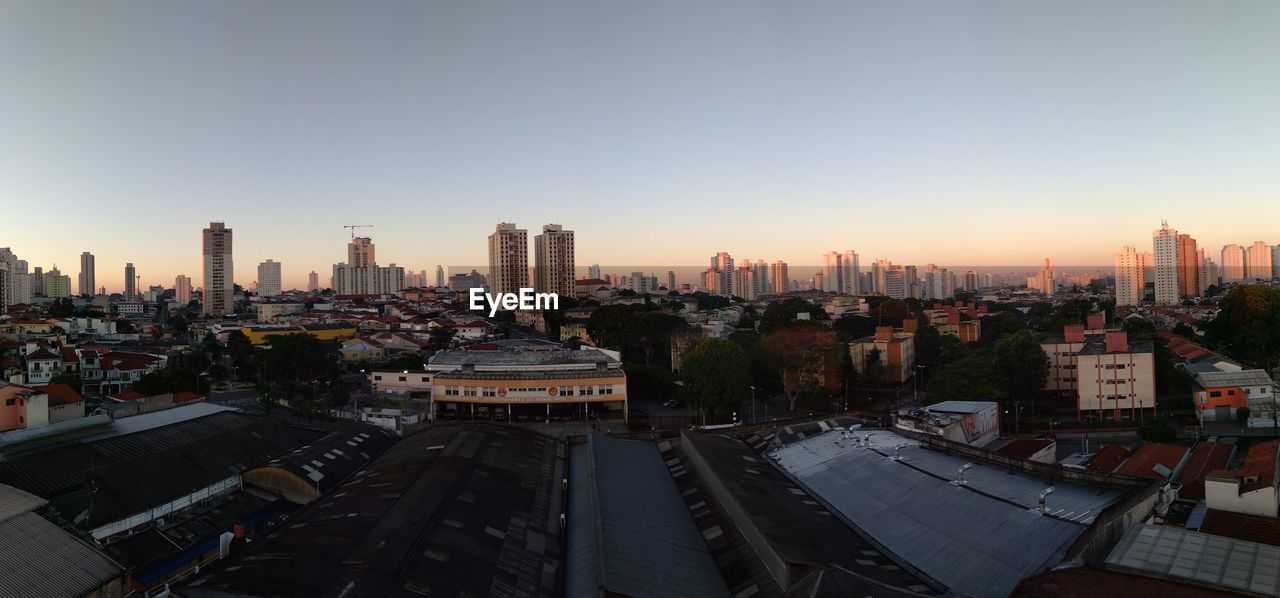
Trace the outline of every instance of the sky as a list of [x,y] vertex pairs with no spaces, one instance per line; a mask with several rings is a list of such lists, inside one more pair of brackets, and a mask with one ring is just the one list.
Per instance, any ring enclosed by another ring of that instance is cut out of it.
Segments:
[[436,264],[486,264],[486,237],[498,222],[514,222],[534,233],[550,222],[576,231],[577,264],[703,265],[714,252],[816,265],[825,251],[850,249],[903,264],[1036,265],[1046,256],[1062,266],[1107,266],[1122,244],[1147,248],[1162,219],[1214,250],[1229,242],[1280,241],[1280,69],[1279,2],[1154,1],[764,2],[745,0],[660,1],[592,0],[427,2],[5,0],[0,3],[0,244],[46,270],[56,263],[74,282],[81,250],[96,254],[98,284],[118,291],[125,261],[133,261],[144,284],[170,284],[179,272],[201,284],[200,230],[216,219],[234,230],[237,283],[251,284],[259,261],[282,261],[285,287],[302,287],[313,269],[326,281],[350,237],[346,224],[369,225],[379,261],[431,272]]

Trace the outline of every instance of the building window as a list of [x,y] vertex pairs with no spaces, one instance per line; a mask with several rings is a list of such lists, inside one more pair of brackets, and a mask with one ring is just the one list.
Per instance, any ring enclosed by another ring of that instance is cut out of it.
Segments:
[[1214,390],[1216,391],[1211,391],[1209,394],[1210,397],[1215,398],[1221,397],[1222,395],[1221,391],[1218,391]]
[[403,376],[398,377],[398,379],[399,382],[405,382],[407,381],[407,377]]
[[7,399],[5,403],[6,406],[13,406],[15,403],[15,399],[10,398],[12,399]]
[[375,381],[381,381],[382,379],[383,378],[379,375],[375,375],[374,378]]

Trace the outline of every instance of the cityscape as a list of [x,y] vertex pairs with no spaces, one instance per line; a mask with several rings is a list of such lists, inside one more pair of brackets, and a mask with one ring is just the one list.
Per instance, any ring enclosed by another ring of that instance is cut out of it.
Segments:
[[1263,3],[973,3],[908,7],[890,3],[361,3],[54,3],[0,2],[0,209],[0,598],[554,597],[899,598],[915,597],[1280,596],[1280,243],[1275,106],[1276,7]]

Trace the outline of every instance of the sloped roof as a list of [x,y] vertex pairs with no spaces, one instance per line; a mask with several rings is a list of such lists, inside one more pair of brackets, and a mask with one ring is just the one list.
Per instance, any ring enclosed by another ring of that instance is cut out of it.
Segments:
[[38,391],[43,392],[49,396],[49,406],[55,406],[82,402],[86,399],[73,388],[69,385],[65,383],[55,383],[52,384],[33,387]]
[[1250,370],[1204,372],[1196,375],[1195,379],[1201,386],[1208,387],[1233,386],[1272,386],[1272,380],[1265,370],[1252,369]]
[[1200,532],[1255,542],[1275,546],[1280,546],[1280,518],[1243,514],[1209,508],[1199,528]]
[[1183,458],[1189,451],[1188,447],[1164,443],[1144,443],[1115,471],[1120,474],[1160,480],[1168,477],[1154,471],[1157,465],[1167,469],[1172,472]]
[[[0,522],[0,563],[5,563],[4,574],[0,576],[0,598],[55,598],[86,595],[123,576],[123,568],[98,550],[35,513],[26,512]],[[123,593],[125,588],[120,588],[118,593]]]
[[1119,465],[1129,456],[1129,449],[1123,445],[1117,444],[1109,444],[1089,458],[1083,463],[1083,467],[1087,470],[1102,473],[1109,473],[1114,472]]
[[1233,450],[1232,445],[1208,441],[1203,441],[1197,444],[1178,478],[1183,487],[1179,491],[1179,497],[1200,499],[1205,497],[1204,478],[1211,472],[1222,468],[1226,466]]

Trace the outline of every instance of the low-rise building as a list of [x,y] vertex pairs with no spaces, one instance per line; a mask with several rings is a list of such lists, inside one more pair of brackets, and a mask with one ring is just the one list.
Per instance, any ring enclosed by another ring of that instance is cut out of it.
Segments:
[[1280,512],[1279,488],[1280,480],[1277,470],[1280,465],[1277,461],[1280,440],[1271,440],[1254,444],[1249,449],[1242,466],[1236,470],[1219,470],[1209,473],[1204,480],[1205,500],[1210,509],[1270,517],[1277,517]]
[[427,398],[431,396],[431,375],[427,372],[419,370],[415,371],[403,370],[374,370],[366,373],[370,387],[375,394],[384,394],[395,395],[412,398]]
[[902,410],[897,413],[895,419],[895,426],[901,429],[938,436],[953,441],[976,446],[984,446],[1000,438],[999,405],[995,402],[965,401],[945,401],[920,409]]
[[904,328],[896,328],[889,326],[878,326],[875,335],[861,338],[850,342],[849,347],[852,365],[860,374],[865,372],[873,351],[878,351],[878,361],[886,367],[886,378],[890,383],[900,384],[910,379],[914,373],[914,335],[916,320],[908,318],[904,323]]
[[1264,369],[1202,372],[1194,375],[1193,398],[1202,422],[1213,421],[1236,421],[1240,408],[1249,408],[1250,420],[1258,420],[1260,425],[1271,426],[1276,407],[1275,387],[1271,378]]
[[0,382],[0,432],[41,427],[49,424],[48,398],[47,394],[29,386]]
[[252,344],[257,345],[265,343],[270,336],[293,334],[308,334],[322,341],[351,338],[357,335],[357,327],[347,324],[334,324],[332,325],[278,326],[249,326],[240,328],[241,332],[247,336]]
[[255,305],[257,322],[264,323],[273,323],[281,316],[292,314],[298,314],[306,311],[306,305],[302,302],[262,302]]
[[625,417],[627,401],[626,378],[618,353],[596,348],[567,349],[556,343],[543,341],[514,340],[479,343],[434,355],[427,366],[431,381],[432,419],[471,418],[519,421],[538,420],[585,420],[591,418]]

